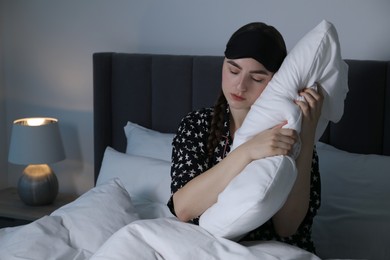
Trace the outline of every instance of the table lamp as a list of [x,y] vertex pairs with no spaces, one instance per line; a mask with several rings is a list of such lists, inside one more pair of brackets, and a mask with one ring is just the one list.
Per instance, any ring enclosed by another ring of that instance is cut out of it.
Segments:
[[56,176],[48,164],[60,161],[64,159],[65,155],[58,125],[58,120],[53,118],[39,118],[25,118],[16,120],[13,122],[9,154],[9,162],[16,164],[28,165],[24,170],[18,182],[18,192],[19,196],[24,203],[31,206],[37,206],[51,204],[55,199],[58,193],[58,181]]

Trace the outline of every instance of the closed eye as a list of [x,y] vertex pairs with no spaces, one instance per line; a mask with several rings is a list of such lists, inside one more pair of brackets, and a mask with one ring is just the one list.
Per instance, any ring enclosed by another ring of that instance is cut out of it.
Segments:
[[261,83],[265,80],[263,79],[251,78],[255,81],[256,82]]
[[240,72],[237,70],[232,70],[231,68],[230,73],[231,73],[235,75],[236,75]]
[[272,75],[270,74],[265,71],[261,70],[262,71],[255,71],[251,73],[251,77],[253,80],[254,81],[258,83],[263,83],[270,80],[271,77],[272,79]]
[[241,72],[241,67],[236,63],[233,61],[230,60],[226,62],[230,65],[228,66],[229,68],[230,73],[234,74],[235,75],[239,74],[240,70]]

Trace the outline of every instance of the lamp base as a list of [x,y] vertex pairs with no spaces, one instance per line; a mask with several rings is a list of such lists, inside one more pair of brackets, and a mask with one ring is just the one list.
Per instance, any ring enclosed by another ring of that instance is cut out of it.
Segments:
[[58,181],[56,176],[50,167],[46,164],[40,164],[38,165],[30,165],[25,168],[22,175],[19,180],[18,185],[18,193],[21,200],[26,204],[32,206],[38,206],[50,204],[54,201],[57,196],[58,192]]

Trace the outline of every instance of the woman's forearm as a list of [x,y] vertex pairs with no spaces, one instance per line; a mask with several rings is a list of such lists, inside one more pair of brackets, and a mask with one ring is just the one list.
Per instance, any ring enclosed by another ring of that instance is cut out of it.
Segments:
[[223,191],[230,181],[243,170],[250,161],[250,160],[245,154],[240,147],[238,147],[224,158],[221,162],[193,179],[180,189],[173,195],[173,199],[175,212],[178,218],[183,221],[188,221],[199,216],[216,202],[219,194]]
[[302,142],[300,154],[296,160],[296,165],[298,173],[296,181],[284,205],[274,217],[272,218],[276,232],[281,236],[289,236],[294,234],[304,219],[309,209],[310,196],[311,172],[316,129],[318,121],[320,117],[323,100],[322,88],[319,84],[317,91],[311,88],[306,88],[298,94],[303,97],[304,97],[305,101],[296,101],[296,103],[300,108],[303,114],[300,136],[301,142]]
[[274,215],[273,220],[275,230],[282,237],[290,236],[295,233],[301,223],[306,215],[308,210],[310,198],[310,184],[312,161],[314,142],[314,138],[313,134],[300,133],[303,138],[301,138],[302,142],[301,150],[300,154],[296,160],[297,173],[297,178],[284,206]]

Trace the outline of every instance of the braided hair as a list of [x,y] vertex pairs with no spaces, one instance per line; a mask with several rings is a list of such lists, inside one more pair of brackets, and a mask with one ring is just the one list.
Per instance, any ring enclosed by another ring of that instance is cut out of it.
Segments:
[[214,109],[210,127],[210,133],[207,142],[207,148],[208,156],[211,163],[211,161],[214,151],[218,144],[223,132],[224,120],[224,112],[227,108],[228,105],[225,97],[222,90],[221,90],[220,94],[215,105],[214,104]]

